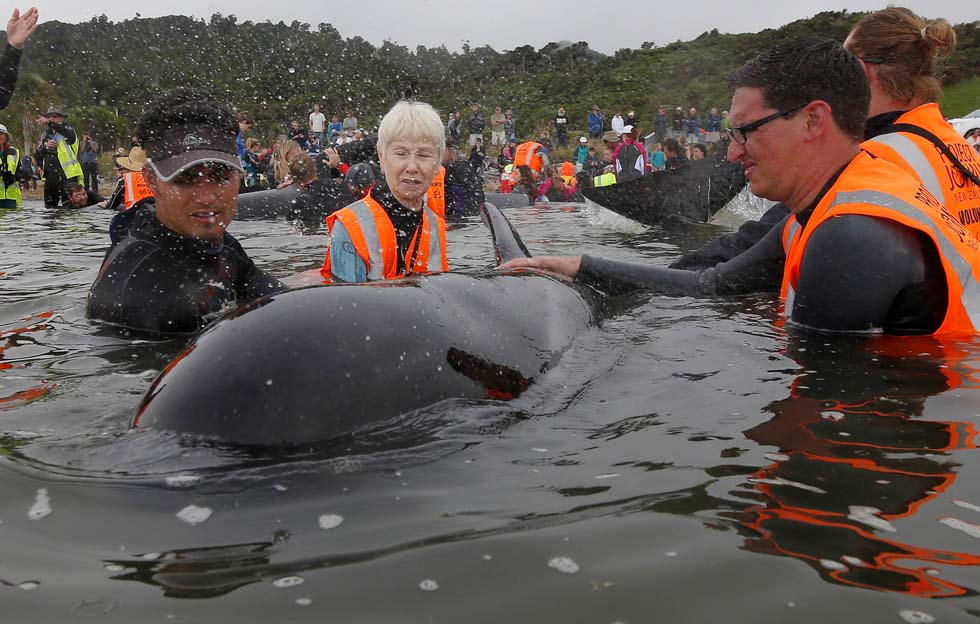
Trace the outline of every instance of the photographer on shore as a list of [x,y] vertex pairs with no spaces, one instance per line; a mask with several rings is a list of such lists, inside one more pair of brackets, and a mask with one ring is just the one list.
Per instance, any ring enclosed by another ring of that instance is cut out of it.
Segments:
[[77,157],[78,139],[76,131],[64,121],[67,115],[57,107],[51,106],[44,114],[38,117],[37,123],[46,128],[35,154],[35,158],[42,168],[44,180],[44,201],[46,207],[57,207],[68,200],[67,185],[71,182],[82,184],[83,173],[81,165]]

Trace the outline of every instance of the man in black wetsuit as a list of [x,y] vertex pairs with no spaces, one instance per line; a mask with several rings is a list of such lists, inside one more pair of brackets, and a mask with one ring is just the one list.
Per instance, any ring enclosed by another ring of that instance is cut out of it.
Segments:
[[196,332],[233,304],[283,289],[281,282],[258,269],[235,238],[225,231],[235,215],[242,169],[236,150],[237,119],[225,104],[196,89],[182,88],[163,94],[151,103],[138,123],[137,134],[149,158],[143,174],[156,199],[115,217],[110,227],[119,239],[109,250],[89,295],[87,316],[132,331],[166,334],[186,334]]
[[782,289],[787,314],[797,326],[829,331],[884,331],[888,333],[973,333],[980,324],[979,246],[917,181],[896,166],[859,150],[871,95],[860,62],[835,42],[810,40],[784,43],[748,62],[734,77],[730,160],[742,163],[755,194],[783,203],[791,215],[769,229],[757,244],[730,260],[704,270],[690,271],[614,262],[588,256],[567,258],[543,257],[513,261],[500,268],[531,267],[559,273],[608,290],[644,289],[667,294],[692,295],[723,295]]
[[27,41],[37,28],[38,12],[35,7],[22,14],[15,8],[6,28],[7,43],[0,59],[0,111],[8,106],[15,89],[22,51]]

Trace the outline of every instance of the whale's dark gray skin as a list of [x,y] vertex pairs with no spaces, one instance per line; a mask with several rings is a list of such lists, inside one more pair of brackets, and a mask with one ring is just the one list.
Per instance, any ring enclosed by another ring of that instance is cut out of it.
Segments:
[[[151,386],[133,420],[132,426],[161,428],[216,437],[227,443],[252,446],[295,445],[324,441],[351,433],[358,428],[451,398],[513,398],[554,365],[575,337],[597,321],[590,292],[580,292],[563,280],[535,272],[487,272],[483,274],[439,273],[389,282],[313,286],[264,297],[218,321],[189,345]],[[498,262],[528,254],[504,216],[492,206],[486,206],[484,215],[495,236]]]
[[741,164],[708,158],[698,161],[689,161],[674,171],[654,171],[636,179],[608,186],[581,189],[586,198],[610,210],[646,225],[654,226],[671,217],[679,217],[687,221],[706,222],[740,192],[747,182]]

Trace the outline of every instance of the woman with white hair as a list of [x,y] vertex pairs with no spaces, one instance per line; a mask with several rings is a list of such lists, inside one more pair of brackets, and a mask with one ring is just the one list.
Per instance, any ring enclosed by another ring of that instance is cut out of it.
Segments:
[[444,129],[438,113],[428,104],[414,101],[400,101],[385,115],[379,127],[377,149],[383,178],[362,199],[327,217],[329,236],[327,252],[321,275],[330,281],[359,282],[392,279],[415,273],[448,270],[445,239],[445,221],[427,202],[427,194],[441,163],[444,140]]

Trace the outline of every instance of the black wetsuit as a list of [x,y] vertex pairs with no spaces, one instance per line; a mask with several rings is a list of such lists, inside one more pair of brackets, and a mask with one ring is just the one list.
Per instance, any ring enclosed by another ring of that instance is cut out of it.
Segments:
[[[938,328],[946,312],[947,300],[946,281],[938,252],[930,240],[920,233],[890,220],[858,215],[844,215],[823,223],[809,240],[793,307],[793,322],[809,328],[842,331],[866,331],[875,327],[894,334],[930,334]],[[576,280],[613,293],[641,289],[672,295],[731,295],[778,291],[782,281],[785,259],[781,238],[786,218],[796,218],[804,227],[815,208],[839,176],[840,171],[827,184],[812,204],[795,217],[786,216],[774,227],[770,227],[756,243],[728,260],[702,270],[688,270],[624,263],[583,256]],[[736,234],[733,245],[745,243]],[[716,248],[716,255],[727,252],[725,248]]]
[[479,214],[480,207],[485,201],[485,195],[482,184],[473,169],[464,161],[451,161],[445,165],[446,173],[444,182],[446,203],[446,217],[469,215]]
[[201,329],[234,302],[244,302],[285,288],[278,280],[258,269],[235,238],[226,232],[220,241],[213,242],[183,237],[164,227],[156,217],[153,201],[148,202],[116,216],[112,227],[119,238],[108,251],[98,277],[89,292],[86,316],[129,330],[159,334],[190,334]]
[[[51,132],[55,132],[62,135],[67,144],[72,145],[77,141],[77,135],[75,131],[69,124],[48,122],[48,129],[35,153],[35,160],[40,163],[44,174],[44,202],[47,207],[56,207],[68,199],[66,187],[69,181],[59,160],[56,149],[49,150],[45,145]],[[77,181],[81,185],[82,178],[79,174]]]
[[[84,207],[88,207],[99,203],[107,199],[96,192],[90,190],[86,190],[86,202]],[[82,208],[74,205],[70,200],[61,206],[65,208]]]
[[0,59],[0,110],[5,109],[9,104],[15,88],[17,79],[22,51],[7,44]]

